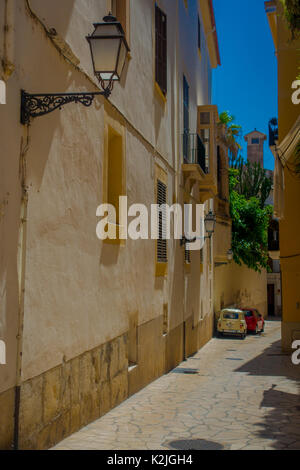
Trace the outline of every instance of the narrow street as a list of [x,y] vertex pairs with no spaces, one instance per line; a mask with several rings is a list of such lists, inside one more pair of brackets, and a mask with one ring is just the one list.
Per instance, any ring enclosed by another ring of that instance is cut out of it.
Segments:
[[267,321],[265,333],[261,335],[248,335],[244,341],[232,338],[214,339],[195,355],[168,374],[160,378],[104,416],[58,444],[54,449],[59,450],[95,450],[172,449],[177,450],[200,449],[300,449],[300,407],[299,390],[300,366],[293,365],[290,356],[281,354],[280,343],[281,324],[277,321]]

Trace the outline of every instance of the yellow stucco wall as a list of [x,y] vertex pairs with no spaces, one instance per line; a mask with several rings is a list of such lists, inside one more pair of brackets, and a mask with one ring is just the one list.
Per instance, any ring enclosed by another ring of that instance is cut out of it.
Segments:
[[[284,349],[290,349],[293,339],[300,337],[300,220],[298,216],[300,209],[300,180],[285,166],[284,171],[284,214],[280,222],[280,245],[282,280],[282,345]],[[300,39],[291,42],[291,34],[282,13],[282,7],[281,2],[277,1],[277,41],[278,77],[278,111],[279,133],[279,145],[289,132],[295,123],[300,114],[300,106],[292,103],[292,84],[299,74],[300,56],[299,58]]]

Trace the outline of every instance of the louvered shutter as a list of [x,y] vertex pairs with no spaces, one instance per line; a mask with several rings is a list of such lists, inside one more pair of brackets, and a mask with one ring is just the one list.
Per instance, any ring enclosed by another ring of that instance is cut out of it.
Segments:
[[[159,211],[158,216],[158,229],[157,252],[157,262],[161,262],[166,263],[167,261],[167,251],[166,228],[166,212],[165,208]],[[157,204],[160,206],[166,204],[167,186],[159,180],[157,180]]]

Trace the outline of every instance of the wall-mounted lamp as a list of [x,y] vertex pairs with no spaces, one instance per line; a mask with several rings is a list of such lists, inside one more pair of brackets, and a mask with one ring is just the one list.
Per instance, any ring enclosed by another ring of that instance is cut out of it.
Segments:
[[61,109],[62,106],[71,102],[80,103],[87,107],[91,106],[95,96],[101,95],[108,98],[112,91],[114,82],[120,80],[129,49],[121,23],[117,22],[116,18],[110,14],[103,18],[103,22],[94,24],[94,32],[86,38],[90,46],[92,61],[95,75],[99,81],[103,91],[99,92],[67,93],[33,94],[27,93],[21,89],[21,124],[30,124],[30,119],[47,114],[57,109]]
[[[205,231],[206,231],[208,235],[203,237],[200,238],[202,239],[210,239],[214,233],[216,221],[216,216],[212,213],[211,209],[208,214],[205,217],[204,221]],[[180,241],[180,246],[182,246],[188,243],[194,243],[198,238],[199,237],[195,237],[192,239],[188,239],[184,235]]]
[[205,229],[208,234],[208,236],[204,238],[211,238],[213,233],[214,233],[216,221],[216,216],[212,213],[211,209],[204,219]]

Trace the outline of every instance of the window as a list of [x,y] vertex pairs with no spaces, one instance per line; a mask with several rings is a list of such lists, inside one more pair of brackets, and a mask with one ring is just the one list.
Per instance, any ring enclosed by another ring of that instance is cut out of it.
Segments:
[[167,17],[157,5],[155,5],[155,56],[155,77],[156,81],[164,95],[168,94],[167,93]]
[[183,77],[183,131],[184,129],[183,136],[183,153],[184,161],[188,162],[189,158],[189,85],[184,75]]
[[198,50],[201,51],[201,25],[199,15],[198,18]]
[[107,243],[114,244],[125,244],[125,240],[121,234],[121,230],[119,216],[119,197],[126,195],[126,166],[125,161],[126,157],[125,142],[125,128],[114,120],[106,116],[105,120],[106,120],[105,132],[103,171],[103,203],[107,203],[114,206],[116,213],[116,219],[108,222],[112,223],[116,232],[116,239],[108,238],[104,241]]
[[221,199],[222,197],[222,167],[220,150],[220,146],[217,146],[217,171],[218,189],[218,195]]
[[123,141],[122,136],[117,134],[112,128],[109,128],[108,155],[107,178],[108,182],[107,187],[107,202],[115,207],[116,211],[116,223],[119,224],[119,196],[123,195]]
[[253,144],[259,144],[259,139],[257,138],[253,138],[251,142]]
[[[157,252],[157,263],[167,263],[167,250],[166,229],[166,211],[164,208],[163,210],[159,210],[158,215],[158,229]],[[166,204],[167,186],[162,182],[158,178],[157,183],[157,204],[160,206]]]

